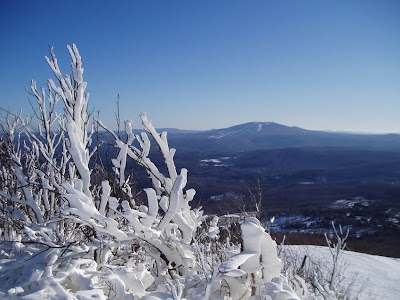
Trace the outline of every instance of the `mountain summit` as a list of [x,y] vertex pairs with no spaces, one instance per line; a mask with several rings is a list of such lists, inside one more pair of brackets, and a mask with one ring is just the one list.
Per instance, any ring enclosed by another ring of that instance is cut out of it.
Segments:
[[279,124],[272,122],[250,122],[238,125],[227,128],[208,131],[209,138],[214,138],[216,139],[231,136],[238,136],[251,134],[260,136],[265,135],[278,135],[297,134],[301,134],[309,131],[298,127],[291,127]]

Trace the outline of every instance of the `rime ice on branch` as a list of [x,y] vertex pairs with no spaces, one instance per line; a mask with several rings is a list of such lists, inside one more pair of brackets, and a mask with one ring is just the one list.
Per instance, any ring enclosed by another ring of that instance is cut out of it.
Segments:
[[90,134],[88,137],[88,115],[87,111],[89,96],[85,91],[87,86],[87,82],[83,81],[83,71],[81,59],[77,48],[74,44],[72,48],[68,45],[67,47],[72,60],[71,64],[73,76],[72,78],[68,75],[63,76],[58,65],[58,61],[54,53],[53,48],[50,48],[51,58],[45,57],[47,62],[53,71],[58,81],[59,85],[58,87],[53,80],[49,78],[49,83],[51,87],[60,98],[64,101],[65,119],[63,126],[68,136],[67,145],[68,152],[71,156],[78,171],[83,184],[82,190],[88,196],[90,196],[90,175],[89,166],[90,154],[87,148],[90,143]]

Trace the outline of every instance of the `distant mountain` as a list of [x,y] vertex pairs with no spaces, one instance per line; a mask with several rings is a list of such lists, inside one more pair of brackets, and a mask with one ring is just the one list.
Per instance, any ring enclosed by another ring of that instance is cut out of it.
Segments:
[[308,130],[297,127],[291,127],[271,122],[252,122],[221,129],[215,129],[206,131],[188,132],[181,132],[179,135],[172,131],[169,137],[169,142],[171,146],[176,148],[180,151],[195,151],[236,152],[269,149],[301,147],[341,147],[359,149],[394,151],[400,151],[400,134],[355,134]]
[[[295,126],[291,127],[271,122],[251,122],[226,128],[207,130],[184,130],[172,128],[157,128],[158,132],[166,131],[168,134],[168,140],[170,147],[176,148],[179,152],[229,152],[233,153],[246,151],[291,148],[316,147],[332,147],[361,150],[388,151],[400,151],[400,134],[375,134],[335,132],[308,130]],[[105,138],[108,134],[103,132],[101,137]],[[135,133],[139,133],[141,130],[135,129]]]
[[207,132],[209,138],[213,138],[217,139],[219,138],[241,136],[248,135],[261,136],[276,135],[299,134],[303,134],[309,131],[298,127],[290,127],[283,125],[271,122],[250,122],[244,124],[238,125],[223,129],[219,129],[213,130]]

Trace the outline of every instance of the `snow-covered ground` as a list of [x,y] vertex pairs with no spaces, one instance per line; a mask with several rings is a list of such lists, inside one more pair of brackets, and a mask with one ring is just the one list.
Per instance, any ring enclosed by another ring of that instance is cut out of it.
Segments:
[[[360,291],[357,298],[364,300],[373,300],[377,299],[384,300],[396,300],[400,299],[400,259],[366,254],[348,251],[344,251],[343,255],[344,281],[344,285],[350,285],[353,291]],[[328,248],[319,246],[285,246],[290,251],[294,251],[298,253],[306,254],[313,260],[318,260],[327,264],[328,266],[331,262],[331,256]]]
[[[344,280],[343,285],[349,288],[352,293],[351,299],[366,300],[395,300],[399,299],[400,291],[400,258],[392,258],[347,251],[343,252],[343,267]],[[321,266],[329,267],[331,264],[331,256],[328,247],[303,245],[301,246],[284,246],[283,251],[289,255],[296,255],[301,258],[306,255],[314,262],[318,262]],[[31,300],[42,299],[60,299],[59,296],[51,292],[39,289],[35,293],[22,297],[12,296],[5,291],[0,293],[0,299],[27,299]],[[98,297],[98,299],[105,299],[100,290],[94,289],[77,292],[78,299],[90,299]],[[21,275],[16,273],[16,277]]]

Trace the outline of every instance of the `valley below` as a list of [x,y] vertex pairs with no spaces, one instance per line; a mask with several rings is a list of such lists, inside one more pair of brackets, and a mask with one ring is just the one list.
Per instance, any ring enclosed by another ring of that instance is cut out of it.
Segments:
[[280,240],[285,234],[287,243],[325,245],[324,234],[332,231],[332,222],[350,231],[350,249],[368,253],[399,257],[400,253],[400,153],[363,150],[352,150],[321,148],[291,148],[237,153],[233,155],[224,152],[218,155],[187,153],[177,154],[177,163],[181,164],[189,169],[189,181],[188,186],[197,189],[196,205],[201,205],[207,214],[220,214],[255,211],[253,196],[262,197],[261,215],[266,228]]
[[[400,258],[400,134],[381,135],[349,134],[313,131],[271,123],[258,123],[254,122],[218,130],[193,132],[167,129],[170,147],[176,148],[175,161],[178,170],[183,167],[189,170],[187,188],[195,188],[196,196],[192,203],[192,207],[201,206],[206,214],[222,215],[237,213],[256,213],[255,201],[261,201],[259,212],[265,226],[279,243],[285,235],[286,243],[326,245],[324,234],[332,231],[332,221],[350,232],[348,249]],[[136,185],[139,200],[143,194],[139,191],[150,184],[147,174],[140,168],[128,163],[127,169],[131,171]],[[156,164],[162,160],[157,149],[153,149],[153,159]]]

